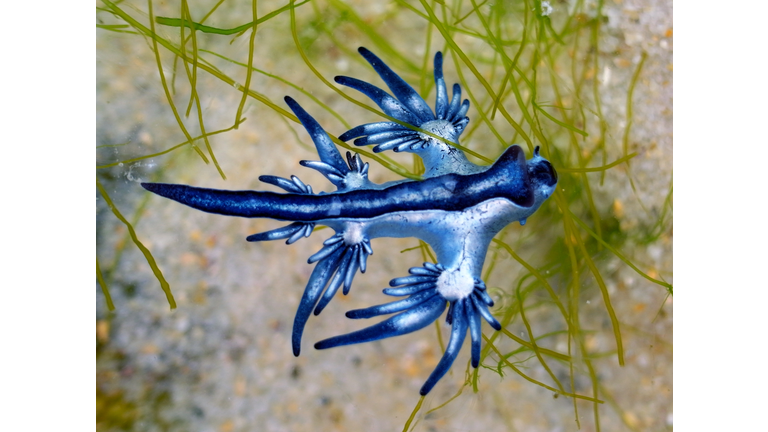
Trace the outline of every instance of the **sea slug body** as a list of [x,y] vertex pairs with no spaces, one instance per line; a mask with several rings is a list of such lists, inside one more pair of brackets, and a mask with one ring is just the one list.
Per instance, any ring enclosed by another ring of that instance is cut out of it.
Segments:
[[159,183],[141,183],[146,190],[202,211],[231,216],[269,218],[292,222],[284,227],[247,237],[248,242],[283,239],[290,244],[310,235],[316,225],[326,225],[335,232],[307,262],[316,263],[298,307],[293,326],[292,345],[294,355],[299,356],[303,331],[311,314],[319,315],[340,288],[348,294],[357,271],[365,272],[368,258],[373,252],[370,240],[382,237],[414,237],[429,243],[438,261],[409,269],[410,275],[393,279],[383,294],[405,298],[389,303],[347,312],[347,317],[356,319],[395,314],[386,320],[355,332],[326,339],[315,344],[315,348],[323,349],[378,340],[419,330],[438,319],[448,307],[446,318],[452,329],[446,352],[419,392],[425,396],[447,372],[460,351],[468,329],[470,334],[472,367],[479,366],[482,319],[499,331],[501,326],[488,309],[493,303],[480,276],[490,242],[497,233],[513,222],[524,223],[554,191],[558,176],[551,164],[539,154],[538,146],[528,161],[519,145],[508,147],[491,166],[479,166],[469,161],[463,152],[449,143],[457,143],[468,122],[469,100],[461,101],[461,87],[455,84],[450,102],[442,71],[442,53],[435,54],[434,71],[437,93],[434,113],[412,87],[365,47],[358,51],[371,65],[390,89],[392,94],[363,81],[347,77],[336,77],[336,82],[360,91],[373,100],[384,113],[398,121],[376,122],[355,127],[338,137],[343,141],[354,139],[355,146],[372,145],[374,153],[387,150],[411,152],[421,157],[425,167],[423,179],[377,184],[368,179],[369,164],[363,162],[358,154],[342,156],[324,129],[291,97],[284,98],[311,137],[321,161],[300,161],[301,165],[319,171],[338,189],[334,192],[317,194],[297,177],[260,176],[260,180],[284,189],[286,193],[262,191],[228,191]]

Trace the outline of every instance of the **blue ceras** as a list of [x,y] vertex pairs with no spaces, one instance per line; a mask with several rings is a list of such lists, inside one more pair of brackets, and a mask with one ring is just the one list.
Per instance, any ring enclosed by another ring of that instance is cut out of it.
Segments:
[[471,337],[471,359],[473,367],[478,367],[481,341],[481,317],[498,331],[501,327],[488,309],[493,303],[481,278],[481,272],[490,242],[497,233],[513,222],[524,223],[555,190],[557,175],[552,165],[536,151],[527,161],[520,146],[510,146],[491,166],[479,166],[469,161],[463,152],[449,143],[456,143],[467,124],[468,101],[460,102],[461,88],[454,84],[452,99],[449,103],[442,71],[442,54],[437,52],[434,63],[437,92],[435,114],[413,89],[370,51],[360,47],[360,52],[382,78],[395,97],[370,84],[349,77],[337,77],[336,81],[365,93],[387,114],[400,122],[377,122],[356,127],[339,136],[343,140],[355,139],[357,145],[375,145],[374,151],[392,150],[413,152],[422,158],[426,171],[421,181],[404,180],[377,185],[366,178],[369,166],[357,154],[347,153],[346,162],[322,127],[290,97],[284,98],[313,140],[322,161],[301,161],[302,165],[320,171],[338,188],[335,192],[314,194],[311,188],[294,176],[290,179],[261,175],[260,180],[280,187],[287,192],[213,190],[183,185],[141,183],[147,190],[203,211],[232,216],[268,218],[292,222],[283,228],[249,236],[248,241],[287,239],[288,245],[310,234],[316,224],[328,226],[336,232],[308,262],[317,263],[309,279],[294,320],[292,343],[294,354],[298,356],[304,327],[311,313],[319,314],[341,286],[347,295],[357,270],[365,272],[367,256],[372,254],[370,239],[382,237],[415,237],[428,243],[436,253],[437,262],[410,269],[410,276],[393,279],[384,294],[408,298],[365,309],[349,311],[346,316],[357,319],[397,313],[384,321],[364,329],[318,342],[314,347],[322,349],[383,339],[416,331],[436,321],[448,306],[447,321],[452,327],[450,339],[444,355],[419,392],[426,395],[449,369],[459,352],[468,329]]

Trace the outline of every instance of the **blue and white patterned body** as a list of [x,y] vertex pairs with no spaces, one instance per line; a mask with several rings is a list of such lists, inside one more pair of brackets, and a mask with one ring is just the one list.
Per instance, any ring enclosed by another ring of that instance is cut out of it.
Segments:
[[509,147],[491,166],[479,166],[470,162],[460,150],[444,141],[456,143],[469,120],[465,115],[469,107],[467,100],[460,104],[461,88],[455,84],[450,104],[442,72],[442,56],[438,52],[435,58],[437,97],[435,114],[413,89],[368,50],[360,48],[360,52],[385,81],[395,97],[367,83],[349,77],[336,77],[338,83],[357,89],[373,99],[385,113],[401,122],[379,122],[356,127],[338,137],[345,141],[356,137],[355,145],[375,145],[374,152],[388,150],[413,152],[422,158],[426,171],[421,181],[407,180],[380,185],[367,180],[368,164],[349,152],[345,161],[321,126],[290,97],[284,98],[315,142],[321,161],[301,161],[301,165],[318,170],[338,188],[336,192],[316,194],[295,176],[289,179],[263,175],[260,180],[280,187],[289,193],[258,191],[227,191],[157,183],[142,183],[147,190],[206,212],[243,217],[262,217],[293,222],[285,227],[247,237],[249,241],[287,239],[288,245],[310,234],[316,224],[329,226],[336,232],[308,262],[316,264],[298,308],[293,329],[293,353],[299,355],[303,330],[311,314],[319,315],[341,286],[345,295],[349,292],[355,274],[366,269],[367,258],[372,252],[370,240],[381,237],[416,237],[428,243],[436,253],[437,263],[410,269],[411,276],[393,279],[384,294],[408,298],[378,306],[348,312],[346,316],[357,319],[395,313],[393,317],[359,331],[317,342],[314,347],[321,349],[376,340],[412,332],[428,325],[438,318],[449,304],[447,319],[452,326],[450,341],[443,357],[420,391],[426,395],[447,371],[458,354],[468,329],[472,343],[472,365],[478,367],[481,336],[481,317],[497,330],[501,328],[487,308],[493,304],[480,277],[487,250],[493,237],[511,222],[525,222],[553,192],[558,178],[552,165],[536,152],[527,161],[520,146]]

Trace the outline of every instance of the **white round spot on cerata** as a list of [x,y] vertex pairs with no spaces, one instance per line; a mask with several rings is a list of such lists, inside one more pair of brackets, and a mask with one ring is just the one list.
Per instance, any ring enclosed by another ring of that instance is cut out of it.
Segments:
[[349,223],[346,230],[344,232],[344,240],[345,244],[349,246],[362,243],[365,238],[363,232],[362,225],[357,223]]
[[465,298],[471,294],[474,289],[474,279],[467,271],[457,270],[456,269],[443,271],[438,278],[436,284],[437,290],[446,300],[451,301]]

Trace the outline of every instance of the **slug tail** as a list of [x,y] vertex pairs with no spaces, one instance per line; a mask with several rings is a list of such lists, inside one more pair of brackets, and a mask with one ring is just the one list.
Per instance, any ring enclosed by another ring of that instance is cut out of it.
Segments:
[[153,183],[141,183],[142,187],[151,192],[204,212],[232,216],[255,218],[259,217],[298,222],[310,222],[318,219],[323,215],[316,211],[306,211],[313,206],[309,201],[313,196],[308,196],[296,194],[281,194],[264,191],[234,191],[211,189],[175,184]]

